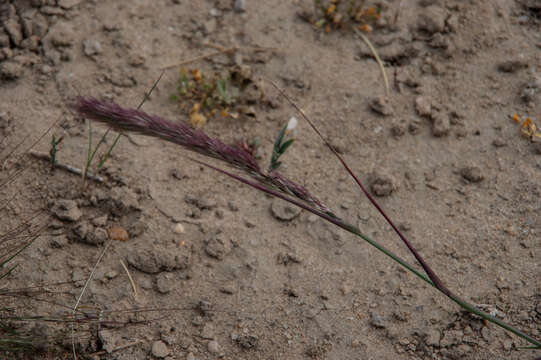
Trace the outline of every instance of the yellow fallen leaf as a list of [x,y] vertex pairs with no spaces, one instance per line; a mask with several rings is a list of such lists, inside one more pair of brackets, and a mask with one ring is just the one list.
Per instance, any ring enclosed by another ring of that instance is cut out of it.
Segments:
[[204,126],[206,124],[207,120],[207,118],[202,114],[198,112],[193,112],[190,116],[190,122],[192,126],[196,128],[200,128]]
[[327,10],[327,14],[330,15],[331,15],[335,12],[336,8],[336,5],[335,4],[331,4],[328,8]]
[[372,26],[371,26],[368,24],[363,24],[359,26],[359,28],[362,32],[369,33],[373,31]]
[[199,69],[195,69],[191,71],[194,79],[199,83],[201,83],[203,80],[203,76]]

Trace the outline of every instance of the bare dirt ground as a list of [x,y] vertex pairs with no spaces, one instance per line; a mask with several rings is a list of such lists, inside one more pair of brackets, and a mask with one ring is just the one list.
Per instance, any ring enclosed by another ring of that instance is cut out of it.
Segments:
[[[76,95],[106,98],[128,107],[137,106],[165,66],[236,45],[245,49],[183,65],[207,73],[239,67],[250,70],[264,99],[235,118],[210,117],[202,130],[229,143],[258,139],[261,161],[267,163],[276,134],[295,112],[261,77],[275,81],[304,108],[367,185],[380,195],[379,201],[451,289],[534,337],[541,338],[541,147],[524,136],[511,116],[530,117],[540,125],[541,3],[527,0],[434,1],[378,1],[382,16],[367,35],[385,63],[391,92],[387,99],[380,70],[368,46],[347,29],[326,32],[305,21],[314,8],[313,1],[63,0],[2,1],[0,5],[0,126],[3,154],[24,139],[27,146],[56,121],[60,121],[34,148],[48,153],[52,134],[63,137],[57,156],[59,162],[82,168],[87,158],[89,124],[68,107]],[[83,192],[81,178],[29,156],[9,157],[3,172],[25,167],[25,172],[1,191],[3,201],[13,198],[1,211],[2,231],[44,209],[50,227],[16,261],[20,265],[2,286],[9,289],[46,285],[50,292],[4,300],[26,315],[69,316],[101,252],[110,244],[81,300],[80,311],[101,317],[78,322],[73,330],[78,358],[111,359],[535,359],[540,353],[516,350],[528,343],[461,311],[454,303],[355,237],[304,212],[292,212],[281,203],[187,160],[184,148],[136,135],[122,138],[102,172],[103,184],[90,180]],[[407,250],[306,123],[299,121],[294,144],[284,158],[286,174],[306,186],[336,212],[402,256],[414,262]],[[188,122],[188,113],[169,97],[177,91],[180,66],[170,67],[142,109],[169,119]],[[72,358],[70,325],[32,321],[26,326],[48,342],[27,358]],[[114,227],[128,230],[128,241],[111,240]],[[94,144],[107,128],[93,125]],[[136,295],[121,261],[126,265],[137,289]],[[276,48],[260,52],[252,47]]]

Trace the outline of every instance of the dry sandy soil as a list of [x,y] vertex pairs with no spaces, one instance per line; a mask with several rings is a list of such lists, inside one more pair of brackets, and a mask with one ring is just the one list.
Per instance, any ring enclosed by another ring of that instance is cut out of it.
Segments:
[[[86,0],[3,0],[0,7],[0,126],[3,157],[21,141],[25,143],[3,164],[2,177],[24,168],[23,173],[2,189],[1,230],[6,231],[39,211],[49,227],[15,262],[20,265],[1,285],[4,290],[47,285],[39,291],[1,299],[19,314],[68,318],[100,254],[107,249],[79,303],[79,320],[73,331],[78,358],[110,359],[536,359],[541,353],[516,349],[528,343],[461,311],[455,304],[367,244],[304,211],[300,212],[186,159],[186,149],[141,135],[122,138],[101,173],[102,184],[89,179],[85,190],[79,177],[22,152],[54,123],[58,122],[33,150],[48,153],[52,134],[63,138],[57,154],[58,162],[81,168],[87,159],[89,123],[68,107],[77,95],[108,99],[132,108],[137,106],[165,66],[217,51],[208,44],[244,49],[184,65],[208,73],[239,67],[249,69],[264,98],[236,118],[210,117],[202,130],[229,143],[258,139],[260,161],[267,164],[277,132],[295,112],[262,77],[277,82],[309,114],[396,222],[451,289],[536,338],[541,338],[541,146],[523,135],[511,116],[530,117],[540,125],[541,2],[524,0],[460,0],[379,1],[383,16],[368,35],[385,64],[391,91],[386,98],[381,72],[367,45],[348,28],[327,33],[305,20],[314,10],[313,1],[147,0],[98,1]],[[284,173],[304,185],[343,218],[413,263],[412,256],[305,122],[299,121],[293,146],[284,157]],[[21,325],[44,340],[40,350],[23,358],[72,358],[70,325],[54,322],[31,322]],[[180,65],[167,69],[143,110],[177,121],[188,121],[187,111],[169,99],[178,86]],[[107,128],[93,124],[94,145]],[[112,230],[125,229],[130,239],[120,242]],[[121,262],[125,264],[137,289],[136,295]],[[276,48],[258,53],[253,47]]]

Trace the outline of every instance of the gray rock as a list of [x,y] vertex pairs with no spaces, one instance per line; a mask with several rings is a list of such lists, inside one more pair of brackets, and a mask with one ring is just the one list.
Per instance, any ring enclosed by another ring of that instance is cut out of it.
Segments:
[[157,358],[164,358],[170,354],[170,350],[168,349],[166,344],[162,341],[155,341],[152,346],[152,350],[151,351],[153,356]]
[[271,212],[274,217],[279,220],[284,221],[290,221],[297,217],[301,213],[301,209],[283,200],[279,199],[274,199],[271,205]]
[[10,18],[6,20],[5,20],[3,25],[6,32],[9,36],[11,40],[16,46],[20,46],[21,43],[23,39],[23,35],[22,28],[19,22],[14,18]]
[[59,219],[61,220],[73,222],[78,221],[82,217],[82,213],[78,206],[76,202],[72,200],[58,200],[55,205],[52,209],[53,214]]
[[191,352],[187,354],[186,359],[187,360],[196,360],[195,355]]

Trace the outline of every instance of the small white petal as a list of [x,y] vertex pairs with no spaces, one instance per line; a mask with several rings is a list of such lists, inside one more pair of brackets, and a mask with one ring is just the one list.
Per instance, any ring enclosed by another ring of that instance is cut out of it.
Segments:
[[290,131],[291,131],[296,128],[298,123],[298,119],[295,117],[291,117],[288,122],[287,129],[285,130]]

